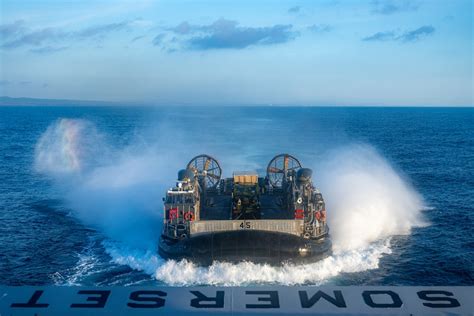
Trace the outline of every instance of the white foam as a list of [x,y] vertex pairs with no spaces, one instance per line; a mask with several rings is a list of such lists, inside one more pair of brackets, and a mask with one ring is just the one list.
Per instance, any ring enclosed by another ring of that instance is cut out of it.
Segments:
[[390,254],[390,239],[371,244],[365,248],[340,251],[325,259],[315,263],[296,265],[286,264],[282,266],[273,266],[248,262],[235,263],[215,262],[210,267],[203,267],[186,260],[177,261],[173,260],[164,260],[152,252],[139,251],[111,243],[106,246],[107,252],[111,255],[113,262],[129,266],[152,275],[158,280],[173,286],[206,285],[239,286],[249,284],[281,284],[285,285],[306,284],[321,284],[344,272],[358,272],[378,268],[380,258],[385,254]]
[[163,165],[161,158],[153,153],[127,149],[115,151],[104,141],[105,137],[100,134],[92,123],[84,120],[68,119],[60,119],[49,126],[36,145],[35,167],[39,172],[50,175],[59,188],[64,192],[64,198],[73,211],[73,214],[87,225],[96,228],[110,238],[115,240],[119,240],[136,247],[151,248],[155,246],[155,241],[160,231],[161,216],[160,212],[162,191],[159,180],[162,173],[157,166]]
[[103,158],[108,150],[102,135],[98,133],[94,125],[90,121],[79,119],[70,119],[62,118],[50,125],[37,142],[35,149],[35,167],[37,171],[57,176],[71,173],[84,171],[87,167],[96,163],[99,157]]
[[325,155],[326,159],[320,167],[318,182],[325,198],[334,246],[343,249],[351,249],[363,247],[374,241],[394,235],[402,235],[409,234],[412,228],[425,225],[421,212],[425,208],[423,199],[409,183],[372,147],[365,144],[356,144],[332,150]]

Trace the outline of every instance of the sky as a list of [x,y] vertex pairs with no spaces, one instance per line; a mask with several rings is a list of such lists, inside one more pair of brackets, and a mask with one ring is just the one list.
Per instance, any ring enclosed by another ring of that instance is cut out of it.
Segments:
[[165,1],[129,0],[0,0],[0,96],[114,101],[163,105],[324,105],[473,106],[473,0],[351,0],[287,1],[173,0]]

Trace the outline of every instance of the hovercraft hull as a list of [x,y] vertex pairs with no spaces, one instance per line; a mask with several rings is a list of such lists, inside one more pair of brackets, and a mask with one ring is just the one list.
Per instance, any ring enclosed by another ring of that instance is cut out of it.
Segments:
[[245,261],[249,261],[258,263],[279,264],[286,262],[297,263],[315,262],[324,258],[331,254],[331,241],[327,235],[321,238],[315,239],[308,239],[285,233],[268,231],[248,230],[240,230],[238,231],[230,231],[206,233],[178,240],[169,239],[164,236],[161,237],[159,244],[159,254],[164,258],[177,260],[186,259],[202,265],[210,265],[214,261],[238,262]]

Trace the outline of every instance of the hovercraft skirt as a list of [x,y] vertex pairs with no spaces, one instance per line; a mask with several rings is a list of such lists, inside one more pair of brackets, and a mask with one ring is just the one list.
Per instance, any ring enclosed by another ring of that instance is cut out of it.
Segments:
[[173,240],[165,238],[160,238],[159,251],[160,255],[165,258],[178,260],[183,259],[188,259],[199,264],[210,265],[214,260],[221,261],[228,261],[232,262],[247,261],[262,263],[279,264],[283,262],[314,262],[330,255],[331,251],[331,242],[328,236],[314,240],[315,239],[307,239],[286,233],[254,230],[242,230],[238,231],[230,231],[201,234],[191,237],[178,240]]

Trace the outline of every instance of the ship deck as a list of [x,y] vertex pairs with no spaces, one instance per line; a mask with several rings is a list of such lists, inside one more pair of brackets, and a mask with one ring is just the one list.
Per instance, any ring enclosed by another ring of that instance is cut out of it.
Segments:
[[[231,195],[215,193],[211,192],[206,194],[205,198],[201,199],[201,207],[200,220],[228,220],[232,219],[232,199]],[[261,219],[294,219],[294,212],[287,209],[284,200],[284,195],[279,192],[270,192],[272,193],[260,194],[260,205]]]

